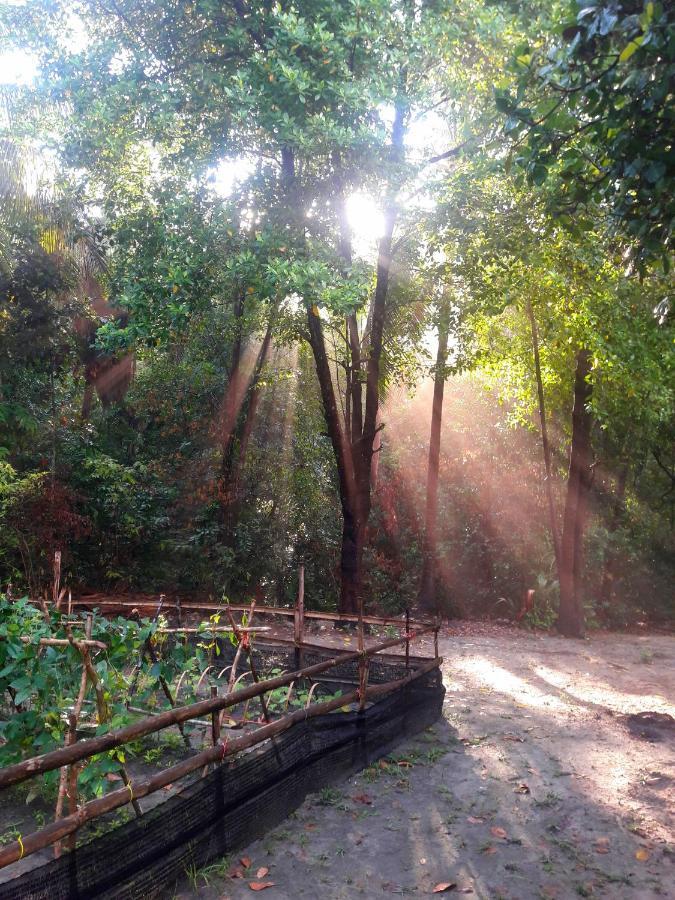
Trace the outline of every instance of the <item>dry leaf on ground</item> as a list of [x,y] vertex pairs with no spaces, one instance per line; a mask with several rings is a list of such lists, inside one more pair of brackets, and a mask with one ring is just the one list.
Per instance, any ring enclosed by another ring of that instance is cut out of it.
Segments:
[[635,856],[636,860],[643,862],[648,861],[651,857],[651,852],[646,848],[641,848],[636,851]]
[[267,882],[250,882],[248,887],[252,890],[257,892],[275,886],[275,882],[269,881]]
[[357,802],[367,805],[371,805],[373,801],[371,797],[365,794],[360,794],[358,795],[354,795],[352,799]]
[[467,818],[467,822],[471,824],[481,824],[485,821],[483,817],[468,816]]
[[240,862],[243,867],[247,869],[251,866],[252,862],[250,858],[246,856],[245,856],[241,858],[240,857]]
[[529,794],[530,790],[529,786],[525,783],[520,783],[514,790],[515,793],[524,794]]
[[493,826],[490,830],[491,834],[495,837],[503,839],[506,839],[508,833],[501,827],[497,826]]
[[265,867],[260,867],[256,872],[256,878],[261,879],[265,877],[269,872],[269,868]]
[[444,883],[439,883],[433,888],[432,893],[439,893],[451,891],[457,889],[457,883],[453,882],[442,882]]

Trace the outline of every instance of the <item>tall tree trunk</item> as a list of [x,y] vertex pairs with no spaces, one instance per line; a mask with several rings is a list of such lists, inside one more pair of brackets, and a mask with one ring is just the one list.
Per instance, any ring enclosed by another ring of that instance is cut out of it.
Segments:
[[[362,563],[367,524],[371,508],[372,462],[376,435],[381,427],[378,423],[380,370],[390,277],[393,234],[397,216],[397,209],[392,188],[385,212],[385,229],[379,244],[376,283],[369,317],[371,321],[366,372],[365,406],[362,385],[363,349],[358,336],[358,324],[355,314],[347,317],[347,332],[350,350],[350,426],[344,426],[336,398],[319,311],[313,306],[308,307],[309,342],[313,352],[322,398],[325,418],[337,465],[343,521],[340,570],[341,584],[339,612],[354,613],[363,608],[362,583]],[[339,251],[347,268],[351,260],[351,240],[344,206],[343,179],[338,172],[337,185],[339,200]],[[399,165],[403,160],[406,107],[399,102],[396,107],[390,152],[392,162]],[[294,178],[287,154],[282,165],[284,177]],[[339,173],[339,159],[335,166]]]
[[437,545],[438,487],[442,416],[449,331],[449,317],[447,307],[443,307],[439,321],[438,336],[438,345],[434,377],[434,384],[427,473],[426,499],[424,533],[422,553],[423,557],[421,581],[418,596],[418,604],[424,610],[436,609],[435,584],[437,564]]
[[261,390],[259,382],[263,367],[268,357],[272,335],[272,322],[270,318],[264,338],[259,351],[249,389],[246,410],[240,432],[236,452],[230,472],[230,482],[228,487],[229,503],[227,514],[227,532],[231,535],[238,518],[242,475],[246,460],[249,444],[257,414],[260,398]]
[[235,335],[229,372],[228,383],[226,387],[221,420],[221,457],[219,490],[221,501],[226,507],[229,503],[229,494],[234,458],[235,428],[242,397],[243,374],[241,370],[243,334],[244,294],[241,290],[235,300],[234,310],[235,326]]
[[560,560],[560,603],[556,628],[563,634],[572,637],[583,637],[585,628],[583,605],[583,569],[584,561],[583,546],[589,493],[591,482],[591,433],[592,417],[587,405],[593,391],[588,379],[591,371],[590,353],[583,349],[577,353],[576,364],[572,421],[572,436]]
[[537,389],[542,448],[545,468],[545,486],[549,516],[549,521],[557,574],[560,582],[560,539],[553,490],[551,456],[550,445],[548,436],[547,421],[540,360],[538,331],[537,324],[532,305],[528,298],[526,303],[527,313],[530,321],[532,345]]
[[[375,289],[370,311],[370,324],[368,354],[366,370],[365,405],[363,415],[363,425],[359,441],[353,440],[355,473],[357,481],[359,518],[358,522],[356,555],[360,569],[366,537],[366,531],[371,509],[372,497],[373,455],[376,450],[376,438],[383,425],[377,423],[380,404],[380,373],[387,302],[392,265],[393,235],[398,213],[393,188],[384,213],[384,230],[378,246],[378,257]],[[401,165],[404,158],[404,143],[406,107],[402,102],[397,102],[395,109],[390,154],[393,165]]]
[[308,310],[309,337],[321,393],[325,419],[336,461],[340,497],[343,519],[343,529],[340,568],[341,584],[339,611],[343,613],[356,613],[358,608],[361,572],[359,549],[360,512],[352,452],[347,440],[336,398],[319,311],[311,306]]

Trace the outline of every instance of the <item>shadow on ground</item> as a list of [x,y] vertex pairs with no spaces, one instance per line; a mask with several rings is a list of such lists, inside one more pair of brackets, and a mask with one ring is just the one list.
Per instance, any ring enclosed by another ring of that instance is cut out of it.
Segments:
[[650,640],[629,636],[603,636],[581,643],[547,637],[494,633],[471,640],[446,635],[441,643],[447,692],[443,718],[426,732],[400,746],[395,754],[333,788],[308,798],[293,816],[243,852],[190,875],[171,895],[177,898],[251,898],[250,881],[274,882],[264,893],[266,900],[430,895],[439,882],[457,885],[449,892],[491,900],[594,897],[643,900],[675,896],[674,804],[675,771],[672,742],[647,742],[628,731],[624,716],[646,709],[672,715],[675,639],[661,636]]

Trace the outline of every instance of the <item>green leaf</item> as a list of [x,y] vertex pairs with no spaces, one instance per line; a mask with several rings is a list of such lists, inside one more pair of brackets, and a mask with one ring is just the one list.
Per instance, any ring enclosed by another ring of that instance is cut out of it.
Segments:
[[637,38],[633,39],[622,51],[619,56],[619,61],[624,62],[631,58],[644,42],[646,35],[643,34]]

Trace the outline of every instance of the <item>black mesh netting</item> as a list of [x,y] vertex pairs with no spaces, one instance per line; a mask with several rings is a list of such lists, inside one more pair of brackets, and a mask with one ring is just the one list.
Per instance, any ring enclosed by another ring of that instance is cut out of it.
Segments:
[[[201,867],[217,857],[240,849],[279,823],[301,804],[306,795],[353,773],[391,750],[398,741],[432,724],[441,714],[444,692],[440,671],[435,669],[370,705],[364,712],[331,712],[295,725],[286,732],[225,764],[144,814],[65,855],[0,885],[0,900],[35,898],[145,898],[161,896],[191,866]],[[371,663],[370,679],[374,682],[394,680],[406,674],[401,659],[388,658]],[[268,661],[286,668],[293,651],[259,651],[259,662]],[[332,671],[335,678],[350,679],[356,676],[356,663],[347,663]],[[309,666],[330,654],[306,650],[303,663]]]

